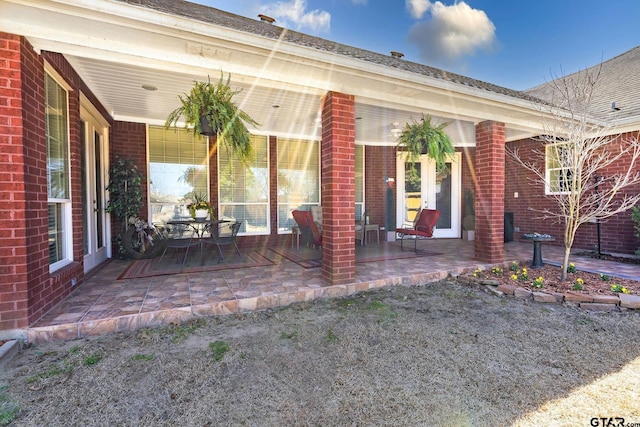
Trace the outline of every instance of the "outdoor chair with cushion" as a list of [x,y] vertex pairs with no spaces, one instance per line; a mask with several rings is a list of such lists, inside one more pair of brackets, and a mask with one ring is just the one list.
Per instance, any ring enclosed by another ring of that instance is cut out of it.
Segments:
[[312,213],[310,211],[296,210],[292,212],[292,214],[294,219],[300,232],[300,236],[303,243],[319,247],[322,246],[322,235],[313,219]]
[[183,267],[191,247],[199,244],[197,239],[194,239],[193,234],[186,231],[184,226],[175,225],[177,226],[165,227],[164,231],[166,238],[166,245],[158,262],[161,262],[168,249],[173,249],[176,253],[180,250],[184,250],[184,255],[182,259],[182,265]]
[[[209,228],[210,237],[201,239],[201,245],[213,245],[217,246],[218,254],[218,262],[224,260],[224,254],[223,256],[222,246],[233,244],[238,255],[242,255],[237,245],[236,240],[238,232],[241,226],[242,222],[234,222],[229,225],[225,224],[223,225],[228,226],[228,231],[224,231],[222,232],[218,229],[213,230]],[[204,252],[201,254],[202,258],[202,264],[204,264]],[[217,227],[216,223],[213,227]]]
[[400,235],[401,251],[403,247],[403,242],[405,238],[414,240],[414,251],[418,254],[417,245],[417,241],[420,240],[429,239],[433,237],[433,231],[439,218],[441,213],[439,210],[427,209],[423,209],[418,212],[412,228],[397,228],[396,233]]

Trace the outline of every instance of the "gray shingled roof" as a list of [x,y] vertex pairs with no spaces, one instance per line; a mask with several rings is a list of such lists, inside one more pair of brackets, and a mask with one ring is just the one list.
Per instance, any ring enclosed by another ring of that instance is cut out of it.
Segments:
[[125,3],[195,20],[229,28],[273,39],[366,61],[377,64],[443,80],[470,87],[484,90],[524,100],[537,101],[531,95],[524,92],[510,89],[425,65],[357,48],[308,35],[255,19],[251,19],[206,6],[179,0],[118,0]]
[[[591,114],[595,117],[605,120],[622,120],[636,117],[640,118],[640,45],[603,63],[560,78],[574,78],[582,73],[588,72],[592,73],[597,71],[598,67],[602,65],[598,79],[596,83],[591,106]],[[551,82],[530,89],[525,92],[531,95],[543,99],[551,100],[553,90]],[[620,111],[612,111],[612,105],[613,101]]]

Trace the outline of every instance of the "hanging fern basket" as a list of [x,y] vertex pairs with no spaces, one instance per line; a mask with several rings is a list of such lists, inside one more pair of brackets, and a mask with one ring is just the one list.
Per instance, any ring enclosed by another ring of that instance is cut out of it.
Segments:
[[206,115],[201,115],[199,119],[200,125],[200,134],[204,136],[216,136],[216,133],[212,126],[210,121]]
[[448,123],[437,125],[432,124],[431,117],[426,114],[420,121],[412,120],[412,123],[407,123],[397,142],[398,149],[407,153],[407,160],[413,163],[419,161],[420,155],[426,155],[436,162],[437,168],[440,169],[444,167],[446,162],[451,159],[455,152],[453,145],[449,137],[444,130]]

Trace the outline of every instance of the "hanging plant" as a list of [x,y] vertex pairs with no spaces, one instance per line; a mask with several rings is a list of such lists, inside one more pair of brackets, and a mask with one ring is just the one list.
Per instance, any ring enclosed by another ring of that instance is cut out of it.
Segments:
[[165,128],[176,127],[179,119],[184,118],[184,127],[191,128],[194,134],[202,134],[206,136],[218,136],[218,140],[227,148],[244,160],[251,158],[252,150],[249,132],[245,124],[256,126],[260,125],[246,113],[238,108],[231,98],[241,91],[230,88],[230,74],[225,84],[222,72],[217,84],[195,81],[190,92],[178,96],[181,105],[170,113],[165,123]]
[[412,123],[406,123],[405,127],[398,139],[397,144],[398,149],[407,153],[407,161],[412,164],[412,169],[408,172],[412,175],[417,175],[414,164],[419,161],[421,155],[425,154],[435,162],[438,170],[443,169],[447,160],[451,159],[455,152],[453,145],[449,137],[443,129],[450,123],[443,123],[437,126],[432,124],[430,115],[423,116],[420,122],[412,119]]

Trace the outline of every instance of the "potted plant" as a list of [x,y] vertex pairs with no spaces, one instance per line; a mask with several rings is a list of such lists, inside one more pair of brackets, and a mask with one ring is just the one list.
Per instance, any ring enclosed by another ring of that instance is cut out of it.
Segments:
[[208,202],[205,196],[201,194],[195,194],[193,202],[187,205],[189,211],[191,216],[196,220],[205,220],[209,215],[211,220],[215,219],[213,213],[213,209],[212,205]]
[[225,84],[222,73],[217,84],[195,81],[189,93],[178,96],[181,105],[170,113],[165,123],[165,128],[176,127],[179,120],[183,118],[185,127],[190,127],[195,135],[199,133],[208,136],[218,136],[223,145],[244,160],[249,159],[252,153],[252,148],[250,142],[250,135],[245,123],[256,126],[259,124],[247,114],[236,106],[232,98],[241,90],[233,90],[230,86],[230,74]]
[[475,236],[475,222],[474,199],[474,193],[470,190],[466,190],[465,195],[465,216],[463,219],[463,240],[474,240]]
[[111,165],[109,171],[109,182],[106,189],[109,193],[109,199],[105,208],[106,213],[112,213],[121,224],[121,232],[116,237],[116,244],[118,247],[118,254],[120,258],[126,258],[128,255],[123,244],[123,240],[129,225],[128,220],[131,216],[136,218],[143,206],[143,196],[142,183],[143,179],[135,161],[129,158],[117,158]]
[[412,119],[412,123],[406,123],[405,128],[398,138],[397,145],[398,149],[407,153],[407,159],[412,165],[408,172],[411,175],[417,175],[414,164],[419,161],[421,155],[425,154],[430,158],[435,161],[438,169],[443,168],[447,160],[449,160],[455,152],[453,145],[449,137],[443,130],[450,123],[445,123],[438,125],[432,124],[430,115],[423,116],[420,122]]

